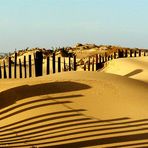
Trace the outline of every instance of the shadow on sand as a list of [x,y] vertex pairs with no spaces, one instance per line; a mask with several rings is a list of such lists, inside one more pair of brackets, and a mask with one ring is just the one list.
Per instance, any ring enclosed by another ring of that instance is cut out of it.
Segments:
[[144,69],[137,69],[123,76],[128,77],[133,76],[138,74],[144,71],[142,70]]
[[[90,86],[83,84],[74,82],[66,81],[64,82],[54,82],[42,84],[34,85],[25,85],[9,89],[0,93],[0,109],[7,107],[13,104],[17,101],[27,98],[37,96],[52,94],[63,93],[67,92],[76,91],[87,89],[91,88],[90,87]],[[73,97],[71,96],[70,96],[71,98]]]
[[[103,148],[120,148],[133,146],[138,147],[144,147],[144,144],[148,146],[148,142],[143,142],[143,140],[148,140],[148,119],[132,119],[128,117],[113,118],[104,120],[97,119],[89,116],[85,115],[86,110],[82,108],[74,109],[67,106],[66,109],[66,104],[70,103],[74,103],[73,99],[82,97],[83,95],[76,93],[72,95],[66,96],[55,97],[49,98],[50,97],[34,100],[28,100],[26,99],[24,103],[15,104],[16,101],[30,97],[44,95],[49,94],[60,93],[83,90],[91,88],[90,86],[84,84],[72,82],[58,82],[35,85],[30,86],[26,85],[10,89],[0,93],[1,108],[10,107],[0,111],[1,116],[0,121],[9,117],[12,117],[18,114],[23,112],[27,111],[31,109],[38,109],[45,106],[48,107],[55,105],[65,105],[65,109],[66,110],[55,110],[53,111],[49,109],[48,113],[42,112],[39,114],[15,121],[11,123],[7,123],[4,125],[0,125],[0,147],[16,147],[14,148],[36,147],[71,148],[90,147],[95,146]],[[55,99],[55,101],[51,101],[49,100]],[[49,102],[46,102],[47,99]],[[11,106],[13,104],[15,105]],[[23,108],[20,107],[23,106]]]

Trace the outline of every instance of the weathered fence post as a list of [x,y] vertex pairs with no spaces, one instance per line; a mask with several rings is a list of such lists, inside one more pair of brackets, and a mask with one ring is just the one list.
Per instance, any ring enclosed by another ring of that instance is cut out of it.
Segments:
[[5,61],[3,61],[3,65],[4,75],[4,79],[8,78],[7,77],[6,68]]
[[127,48],[125,51],[125,57],[128,57]]
[[134,53],[134,57],[138,56],[137,55],[137,51],[135,49]]
[[50,59],[48,55],[47,60],[47,67],[46,71],[47,69],[46,74],[49,75],[50,73]]
[[119,58],[123,58],[124,56],[123,57],[124,53],[123,55],[123,50],[120,50],[119,48],[118,52],[118,56]]
[[130,51],[130,57],[132,57],[132,55],[133,51],[131,49]]
[[76,55],[74,55],[74,71],[78,70],[77,69],[76,60]]
[[108,55],[108,61],[110,61],[110,55]]
[[27,78],[27,74],[26,63],[26,56],[24,56],[24,78]]
[[56,71],[55,60],[55,53],[53,53],[53,61],[52,59],[53,65],[52,64],[53,67],[53,73],[57,72]]
[[102,61],[102,56],[100,54],[98,58],[98,63],[101,63]]
[[105,61],[106,63],[108,59],[107,58],[107,53],[105,51]]
[[141,50],[139,50],[139,57],[141,57]]
[[86,71],[86,61],[84,64],[84,71]]
[[111,61],[113,59],[113,55],[111,53]]
[[35,57],[35,75],[36,77],[41,76],[42,76],[42,75],[43,71],[42,73],[43,69],[43,65],[42,64],[43,60],[43,56],[42,52],[37,51]]
[[71,71],[71,57],[69,55],[69,71]]
[[1,65],[0,66],[0,80],[2,78],[2,74]]
[[65,56],[64,59],[64,71],[66,71],[66,67]]
[[116,59],[116,52],[114,52],[114,59]]
[[32,77],[32,68],[31,59],[31,55],[29,55],[29,77]]
[[102,63],[104,63],[105,62],[104,57],[103,55],[102,57]]
[[90,71],[90,56],[88,59],[88,71]]
[[17,76],[17,53],[15,51],[15,55],[14,68],[14,78],[18,77]]
[[146,56],[146,51],[144,49],[144,56]]
[[61,72],[61,57],[58,57],[58,72]]
[[93,56],[92,65],[92,71],[94,71],[94,58]]
[[9,63],[8,61],[9,65],[8,63],[9,73],[9,78],[12,78],[12,72],[11,65],[12,67],[11,62],[11,57],[9,57]]
[[98,69],[98,54],[96,54],[96,72]]
[[19,59],[19,66],[20,78],[22,78],[22,68],[21,59]]

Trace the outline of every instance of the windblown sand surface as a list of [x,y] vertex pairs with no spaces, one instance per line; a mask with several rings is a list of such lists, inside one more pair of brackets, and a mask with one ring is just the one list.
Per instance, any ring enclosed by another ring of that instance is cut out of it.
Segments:
[[123,59],[112,60],[104,70],[104,72],[68,72],[41,77],[38,78],[9,80],[1,80],[0,85],[0,147],[23,147],[58,147],[69,148],[86,147],[131,147],[148,147],[148,66],[148,58]]
[[103,71],[105,72],[119,75],[131,78],[138,80],[145,81],[143,82],[148,82],[148,57],[139,57],[135,58],[124,58],[113,60],[108,63],[106,68]]

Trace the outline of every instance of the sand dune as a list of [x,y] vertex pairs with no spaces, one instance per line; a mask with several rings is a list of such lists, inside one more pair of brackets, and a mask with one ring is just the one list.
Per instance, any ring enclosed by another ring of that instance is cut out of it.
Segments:
[[115,74],[123,76],[128,77],[139,80],[146,82],[148,82],[148,57],[138,57],[136,58],[125,58],[113,60],[109,62],[108,61],[107,67],[102,71],[109,73]]
[[21,79],[1,80],[0,91],[0,147],[23,147],[59,147],[64,148],[71,147],[75,148],[80,147],[111,147],[144,147],[148,147],[148,97],[147,93],[148,87],[148,81],[147,77],[148,71],[148,58],[137,58],[133,59],[119,59],[111,61],[104,70],[104,72],[68,72],[35,78],[27,79]]

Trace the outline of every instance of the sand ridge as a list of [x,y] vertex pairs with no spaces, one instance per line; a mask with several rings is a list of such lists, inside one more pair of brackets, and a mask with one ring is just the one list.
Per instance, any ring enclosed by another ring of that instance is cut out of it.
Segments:
[[[119,59],[111,61],[103,72],[65,72],[36,78],[1,80],[0,91],[0,140],[0,147],[28,147],[75,147],[123,147],[148,146],[148,120],[147,111],[148,97],[147,92],[148,88],[147,77],[147,65],[148,67],[147,57],[139,58],[133,60],[127,59]],[[139,67],[144,70],[134,72],[135,76],[139,74],[140,76],[135,77],[130,73],[133,71],[139,69]],[[121,76],[123,67],[125,73]],[[131,68],[126,65],[130,63]],[[118,68],[118,61],[120,66]]]

